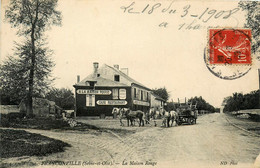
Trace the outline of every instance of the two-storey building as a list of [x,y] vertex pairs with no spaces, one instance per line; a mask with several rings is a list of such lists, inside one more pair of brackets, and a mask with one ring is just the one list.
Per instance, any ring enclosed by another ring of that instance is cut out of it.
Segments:
[[149,110],[150,106],[151,90],[137,81],[128,76],[128,69],[119,69],[119,65],[114,65],[114,67],[109,66],[105,64],[99,68],[99,64],[96,62],[93,63],[94,71],[88,76],[74,85],[76,98],[76,116],[98,116],[102,114],[107,116],[112,114],[112,109],[115,107],[120,107],[129,108],[133,110],[141,110],[145,112]]

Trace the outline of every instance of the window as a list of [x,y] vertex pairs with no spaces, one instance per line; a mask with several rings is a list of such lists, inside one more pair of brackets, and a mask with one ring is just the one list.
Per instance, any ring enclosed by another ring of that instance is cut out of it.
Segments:
[[95,105],[95,95],[86,95],[86,106],[89,107],[94,107]]
[[134,90],[134,98],[137,98],[137,92],[135,87]]
[[147,93],[148,92],[144,91],[143,100],[146,101],[147,101]]
[[141,97],[140,91],[141,90],[137,89],[137,95],[136,97],[139,101],[140,99],[140,95]]
[[93,82],[89,82],[89,85],[92,87],[94,87],[95,83]]
[[141,90],[141,100],[143,100],[143,90]]
[[115,81],[119,82],[120,80],[120,76],[118,75],[114,75],[114,81]]
[[100,74],[97,74],[97,77],[100,77]]
[[119,92],[117,88],[113,88],[115,89],[112,89],[112,95],[113,99],[119,99]]
[[95,83],[96,82],[90,81],[89,84],[90,88],[93,89],[94,89]]

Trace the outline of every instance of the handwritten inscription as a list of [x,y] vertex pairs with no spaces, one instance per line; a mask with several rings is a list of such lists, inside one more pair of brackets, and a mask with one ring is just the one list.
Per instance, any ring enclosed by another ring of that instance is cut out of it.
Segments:
[[200,29],[202,26],[201,25],[196,23],[198,21],[194,20],[190,23],[183,23],[179,25],[179,30],[184,29],[189,30],[193,30]]
[[[134,1],[126,5],[120,7],[123,13],[128,14],[150,15],[157,14],[161,13],[159,14],[175,15],[181,18],[191,18],[195,19],[192,22],[188,23],[184,23],[180,24],[178,30],[186,29],[187,30],[196,30],[202,28],[201,24],[196,23],[198,19],[201,23],[206,23],[213,19],[227,19],[229,18],[240,10],[239,8],[235,8],[228,10],[222,10],[212,9],[208,7],[204,8],[200,12],[196,13],[195,10],[195,6],[193,9],[193,6],[189,4],[177,9],[174,5],[174,1],[173,1],[166,3],[152,2],[141,6]],[[159,27],[167,28],[170,24],[166,21],[164,21],[158,24]]]

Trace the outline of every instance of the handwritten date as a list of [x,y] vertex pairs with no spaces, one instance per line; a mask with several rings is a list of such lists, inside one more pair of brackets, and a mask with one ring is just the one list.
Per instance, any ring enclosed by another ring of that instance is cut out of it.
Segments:
[[181,9],[178,9],[174,8],[173,4],[173,0],[170,4],[166,5],[165,5],[161,3],[149,3],[140,8],[137,9],[136,2],[131,2],[131,4],[125,6],[121,6],[123,13],[134,14],[146,14],[150,15],[156,13],[175,14],[180,14],[180,17],[183,18],[188,17],[197,18],[203,22],[205,23],[212,19],[212,18],[216,19],[220,18],[221,19],[227,19],[240,10],[238,9],[240,8],[235,8],[228,10],[221,10],[211,9],[207,7],[200,13],[192,13],[192,6],[189,4],[185,6]]

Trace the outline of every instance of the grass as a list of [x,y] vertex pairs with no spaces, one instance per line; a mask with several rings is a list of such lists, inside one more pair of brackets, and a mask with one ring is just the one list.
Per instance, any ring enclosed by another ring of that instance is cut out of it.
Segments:
[[26,132],[27,131],[22,130],[0,129],[1,138],[0,141],[0,146],[1,158],[21,157],[22,156],[45,156],[50,154],[59,152],[63,152],[65,147],[70,147],[70,145],[64,142],[43,136],[38,134]]
[[227,118],[232,122],[230,123],[236,124],[236,125],[241,127],[247,130],[257,134],[260,135],[260,132],[259,121],[252,120],[251,118],[239,118],[235,115],[230,114],[226,114]]
[[61,119],[57,119],[49,117],[50,118],[26,118],[16,115],[17,116],[11,115],[9,115],[1,114],[1,119],[0,126],[4,127],[21,128],[27,128],[38,129],[47,130],[54,129],[58,129],[66,127],[69,127],[69,124],[63,120]]
[[66,130],[79,131],[87,133],[90,132],[96,134],[102,133],[103,132],[112,131],[121,135],[125,135],[129,133],[135,133],[135,131],[128,130],[124,129],[104,128],[97,127],[97,126],[84,123],[77,122],[77,126],[71,128],[67,121],[65,121],[62,119],[57,119],[49,117],[50,118],[43,117],[39,118],[25,118],[18,115],[10,115],[12,116],[4,115],[2,113],[1,118],[0,127],[13,128],[27,128],[31,129],[50,130],[54,130],[52,129],[59,130]]
[[2,168],[6,168],[19,167],[17,168],[22,167],[26,167],[24,166],[28,167],[37,166],[37,164],[30,161],[21,161],[23,162],[15,163],[17,162],[13,163],[0,163],[0,167]]

